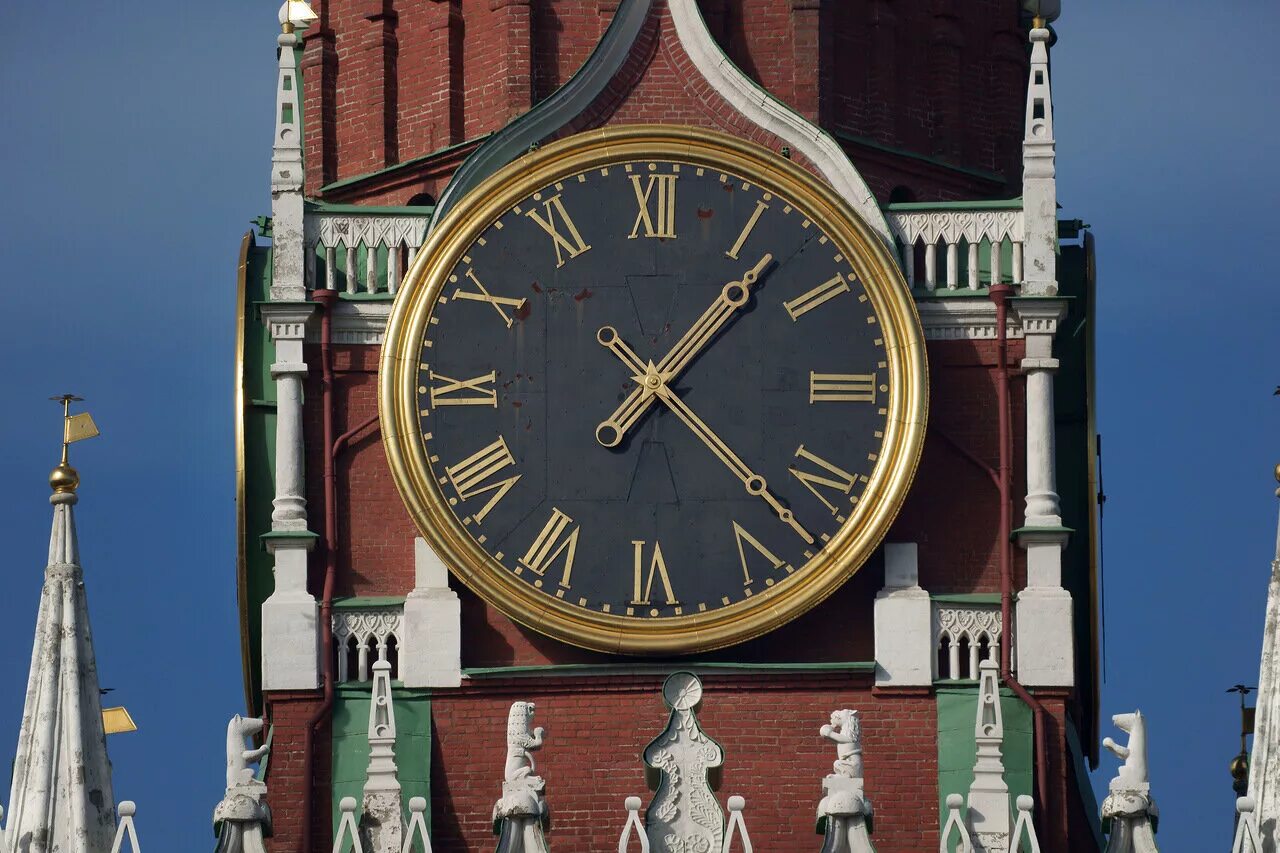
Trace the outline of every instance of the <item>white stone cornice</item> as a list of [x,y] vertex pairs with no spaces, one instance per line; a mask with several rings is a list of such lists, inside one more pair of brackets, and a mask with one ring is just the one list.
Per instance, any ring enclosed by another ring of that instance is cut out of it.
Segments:
[[[331,332],[333,342],[339,344],[364,344],[378,346],[382,344],[387,321],[393,302],[388,301],[340,301],[335,304]],[[308,342],[318,342],[318,331],[312,330],[307,338]]]
[[718,46],[706,26],[695,0],[669,0],[668,9],[675,27],[677,37],[696,68],[718,94],[750,121],[787,143],[810,161],[833,188],[889,245],[893,245],[889,227],[869,187],[836,141],[820,128],[792,110],[759,86],[740,70]]
[[1021,330],[1024,335],[1056,335],[1059,321],[1066,315],[1067,301],[1059,299],[1017,299],[1012,301],[1014,313],[1021,325]]
[[[916,303],[926,340],[965,340],[970,339],[993,340],[997,337],[996,312],[994,304],[985,299],[955,299],[921,300]],[[1009,338],[1020,338],[1023,334],[1022,326],[1011,316],[1006,322],[1006,331]]]

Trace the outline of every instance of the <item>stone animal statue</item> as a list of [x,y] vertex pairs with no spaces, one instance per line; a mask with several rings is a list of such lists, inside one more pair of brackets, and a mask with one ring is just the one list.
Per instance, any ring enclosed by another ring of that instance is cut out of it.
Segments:
[[245,718],[237,714],[230,721],[227,728],[226,753],[226,781],[228,789],[247,784],[254,780],[255,772],[249,765],[262,759],[269,752],[269,747],[265,745],[256,749],[245,749],[245,738],[261,731],[264,726],[263,720],[256,718]]
[[1111,720],[1120,729],[1129,735],[1127,744],[1122,746],[1109,737],[1103,739],[1103,744],[1107,749],[1124,762],[1115,778],[1111,783],[1111,790],[1144,790],[1149,784],[1146,741],[1145,718],[1139,710],[1134,712],[1114,715]]
[[507,729],[507,755],[505,769],[505,780],[510,783],[533,775],[535,768],[532,752],[542,747],[544,730],[542,727],[530,728],[535,709],[535,703],[522,701],[513,703],[509,711]]
[[832,711],[829,725],[823,725],[820,730],[820,735],[836,743],[837,747],[837,759],[833,764],[834,774],[848,778],[861,779],[863,775],[862,746],[862,733],[858,711],[850,709]]

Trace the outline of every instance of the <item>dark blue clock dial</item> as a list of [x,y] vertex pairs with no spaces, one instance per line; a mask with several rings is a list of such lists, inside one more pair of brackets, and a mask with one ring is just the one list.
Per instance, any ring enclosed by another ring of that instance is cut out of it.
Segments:
[[663,160],[623,163],[583,172],[532,193],[489,225],[451,272],[431,314],[420,352],[417,405],[432,473],[464,528],[502,570],[538,593],[599,613],[657,619],[711,612],[802,576],[806,565],[847,520],[862,495],[884,443],[889,376],[879,320],[849,261],[798,204],[717,169]]

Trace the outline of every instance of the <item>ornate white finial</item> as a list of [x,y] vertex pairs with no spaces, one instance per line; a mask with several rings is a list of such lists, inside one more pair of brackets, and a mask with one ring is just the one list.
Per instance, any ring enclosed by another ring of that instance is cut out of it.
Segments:
[[262,731],[265,722],[257,718],[246,718],[237,714],[229,722],[226,733],[226,794],[214,809],[213,821],[218,837],[217,853],[266,853],[263,839],[271,833],[270,812],[266,804],[266,785],[256,778],[256,773],[250,765],[262,760],[270,750],[267,745],[254,749],[245,749],[245,739]]
[[973,844],[960,810],[964,803],[964,799],[961,795],[953,793],[947,796],[946,801],[948,812],[941,834],[939,852],[944,853],[973,853]]
[[397,733],[391,685],[391,664],[382,658],[373,665],[368,734],[370,757],[363,789],[363,804],[361,821],[362,841],[368,853],[401,853],[403,841],[401,785],[398,780],[398,770],[395,758],[395,744]]
[[[432,847],[424,816],[427,806],[425,798],[421,797],[412,797],[409,803],[410,817],[407,834],[401,853],[432,853]],[[420,843],[420,848],[415,850],[415,840]]]
[[832,766],[836,775],[852,779],[861,779],[863,775],[861,723],[856,710],[845,709],[831,712],[830,724],[821,726],[820,735],[837,744],[837,759]]
[[[1280,523],[1277,527],[1276,555],[1271,565],[1255,704],[1255,727],[1250,757],[1248,793],[1256,805],[1256,821],[1263,846],[1269,853],[1280,849]],[[1276,480],[1280,481],[1280,464],[1275,469]],[[1275,492],[1280,498],[1280,488]]]
[[735,836],[740,836],[742,853],[753,853],[753,847],[742,814],[745,808],[745,798],[736,795],[728,797],[727,804],[730,814],[722,849],[722,853],[730,853]]
[[340,799],[339,808],[341,816],[333,847],[331,853],[365,853],[357,828],[355,818],[355,812],[357,804],[355,798],[350,796]]
[[645,830],[654,849],[703,850],[714,853],[722,848],[724,837],[724,818],[709,781],[723,763],[723,748],[701,730],[696,713],[703,695],[702,683],[692,672],[675,672],[663,683],[662,694],[670,713],[666,729],[645,748],[643,756],[651,786],[657,781],[655,794],[648,807]]
[[618,853],[628,853],[628,847],[633,834],[638,839],[641,853],[650,853],[650,845],[639,816],[639,810],[641,806],[641,798],[634,796],[629,796],[624,801],[624,807],[627,812],[627,816],[618,845]]
[[1129,735],[1127,745],[1119,745],[1110,737],[1103,738],[1103,746],[1114,755],[1124,761],[1116,776],[1110,782],[1110,791],[1139,791],[1144,793],[1150,790],[1147,761],[1146,732],[1145,718],[1139,709],[1134,712],[1114,715],[1111,720],[1120,729]]
[[833,765],[834,772],[823,779],[823,795],[818,808],[818,832],[826,837],[823,849],[840,850],[850,853],[869,853],[873,851],[869,835],[871,828],[872,804],[864,795],[861,724],[857,710],[843,709],[831,712],[829,724],[823,725],[818,732],[821,736],[836,743],[837,758]]
[[285,0],[278,13],[278,19],[283,33],[291,34],[298,28],[304,29],[319,18],[306,0]]
[[136,804],[131,801],[123,801],[117,806],[120,819],[110,853],[120,853],[125,849],[124,845],[127,838],[131,853],[141,853],[133,818],[136,813]]
[[1148,774],[1145,718],[1139,710],[1131,713],[1113,715],[1112,719],[1114,724],[1129,735],[1127,745],[1119,745],[1109,737],[1104,739],[1103,745],[1124,762],[1111,782],[1109,793],[1101,807],[1103,831],[1111,836],[1111,843],[1107,849],[1113,853],[1153,853],[1157,850],[1154,834],[1159,811],[1151,796]]
[[[1026,795],[1019,795],[1016,800],[1017,816],[1010,842],[1009,850],[1019,853],[1040,853],[1041,850],[1033,819],[1034,799]],[[1025,838],[1026,844],[1025,851],[1022,843]]]
[[535,764],[532,753],[543,746],[544,728],[531,726],[536,706],[533,702],[514,702],[509,711],[506,736],[507,746],[502,797],[495,803],[493,817],[495,824],[500,821],[498,853],[545,853],[546,847],[543,831],[547,823],[548,813],[544,797],[545,781],[535,774]]
[[1024,226],[1023,295],[1056,296],[1057,207],[1056,194],[1055,140],[1047,45],[1052,33],[1043,26],[1037,26],[1030,31],[1032,50],[1026,102],[1023,153],[1023,192]]
[[1008,786],[1004,779],[1004,768],[1002,756],[1003,728],[1002,710],[998,682],[998,666],[992,658],[980,662],[977,711],[975,721],[976,758],[974,768],[974,781],[970,787],[968,799],[969,821],[979,850],[1008,850],[1010,828],[1010,802]]

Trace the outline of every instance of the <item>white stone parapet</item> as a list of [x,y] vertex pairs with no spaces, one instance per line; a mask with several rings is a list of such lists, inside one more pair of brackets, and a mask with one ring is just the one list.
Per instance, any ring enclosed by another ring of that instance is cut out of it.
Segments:
[[404,275],[425,238],[430,221],[430,209],[425,208],[421,214],[409,212],[394,213],[352,210],[339,213],[323,211],[307,213],[304,228],[306,290],[329,289],[350,294],[395,294]]
[[933,602],[933,629],[932,658],[936,667],[935,676],[939,681],[979,679],[983,662],[999,662],[1003,631],[999,604],[958,604],[947,602]]
[[368,682],[375,677],[378,666],[385,663],[391,679],[399,679],[398,667],[392,665],[390,658],[394,650],[398,663],[406,657],[406,652],[403,634],[403,608],[398,605],[372,608],[338,609],[332,612],[330,627],[334,640],[334,649],[337,656],[335,669],[337,682]]
[[[1006,281],[1003,265],[1004,248],[1009,246],[1011,260],[1007,280],[1016,284],[1023,280],[1024,219],[1022,210],[1014,205],[1001,209],[975,203],[971,210],[955,204],[940,205],[934,210],[920,204],[920,209],[904,210],[890,208],[885,214],[898,247],[901,264],[909,286],[933,292],[941,285],[945,291],[975,290]],[[985,254],[988,262],[988,273],[984,280],[980,273],[980,261]],[[917,267],[917,247],[923,247],[923,270]],[[965,274],[961,282],[961,253],[963,249]]]

